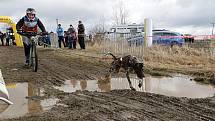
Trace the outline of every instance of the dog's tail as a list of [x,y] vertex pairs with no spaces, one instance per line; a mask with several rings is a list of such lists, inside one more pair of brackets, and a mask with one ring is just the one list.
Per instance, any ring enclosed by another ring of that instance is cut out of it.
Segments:
[[109,54],[115,59],[113,60],[117,60],[117,57],[110,52],[106,53]]

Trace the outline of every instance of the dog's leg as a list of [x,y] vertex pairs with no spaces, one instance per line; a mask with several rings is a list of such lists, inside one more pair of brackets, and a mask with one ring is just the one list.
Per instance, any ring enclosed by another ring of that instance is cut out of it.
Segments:
[[130,80],[129,73],[127,70],[126,75],[127,79],[129,83],[129,85],[131,89],[131,90],[136,91],[136,90],[132,85],[132,84]]

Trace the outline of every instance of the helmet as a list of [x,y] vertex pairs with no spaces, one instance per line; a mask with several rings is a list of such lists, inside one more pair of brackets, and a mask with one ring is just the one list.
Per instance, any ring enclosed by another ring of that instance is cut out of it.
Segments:
[[34,8],[27,8],[26,13],[27,14],[34,14],[35,16],[36,12]]

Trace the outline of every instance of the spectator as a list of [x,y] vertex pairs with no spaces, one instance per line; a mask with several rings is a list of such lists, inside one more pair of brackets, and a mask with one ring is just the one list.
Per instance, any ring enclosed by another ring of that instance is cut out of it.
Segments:
[[46,39],[49,46],[51,46],[51,32],[47,35],[46,36],[47,38]]
[[50,46],[51,46],[50,35],[49,33],[48,35],[42,36],[42,38],[44,41],[44,48]]
[[85,28],[83,24],[82,25],[82,21],[79,21],[78,28],[78,41],[81,49],[85,49],[85,43],[84,39],[85,35]]
[[89,34],[89,42],[91,42],[92,44],[93,40],[93,35],[91,34]]
[[71,24],[67,32],[68,34],[69,39],[68,40],[69,45],[69,49],[76,49],[76,41],[77,39],[76,32],[73,26]]
[[64,31],[64,37],[65,43],[65,47],[68,47],[68,35],[67,31]]
[[56,30],[58,37],[59,48],[61,48],[61,43],[62,41],[65,48],[64,35],[64,31],[62,27],[61,28],[61,24],[58,24],[57,30]]
[[9,46],[10,40],[11,39],[10,32],[6,32],[6,46]]
[[4,45],[4,32],[3,34],[0,30],[0,37],[2,45],[3,47]]

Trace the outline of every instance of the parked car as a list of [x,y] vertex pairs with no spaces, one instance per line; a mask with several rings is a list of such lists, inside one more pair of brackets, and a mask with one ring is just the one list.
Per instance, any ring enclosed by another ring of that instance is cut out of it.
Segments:
[[[153,31],[153,36],[152,40],[153,44],[165,45],[170,46],[176,45],[181,46],[185,43],[185,41],[183,35],[179,33],[171,31],[165,30],[159,30],[161,31],[155,30],[157,31]],[[143,35],[141,36],[134,37],[128,38],[127,42],[128,41],[129,46],[135,45],[136,46],[142,45],[144,42],[144,37]]]
[[183,35],[179,33],[170,31],[156,31],[154,32],[153,33],[153,44],[158,44],[171,46],[175,45],[182,46],[185,42]]

